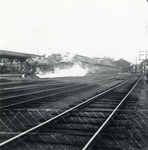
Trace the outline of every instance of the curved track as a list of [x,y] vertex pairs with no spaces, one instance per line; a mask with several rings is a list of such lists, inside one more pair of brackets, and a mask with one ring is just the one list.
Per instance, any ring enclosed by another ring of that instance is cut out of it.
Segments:
[[30,128],[23,132],[13,137],[8,140],[3,140],[0,145],[2,147],[8,149],[11,145],[15,145],[13,149],[36,149],[38,146],[38,149],[58,149],[56,150],[63,149],[89,149],[95,146],[96,141],[101,134],[111,121],[117,112],[121,108],[132,91],[137,84],[141,78],[135,77],[131,79],[115,86],[101,93],[70,109],[50,119],[45,121],[40,124]]

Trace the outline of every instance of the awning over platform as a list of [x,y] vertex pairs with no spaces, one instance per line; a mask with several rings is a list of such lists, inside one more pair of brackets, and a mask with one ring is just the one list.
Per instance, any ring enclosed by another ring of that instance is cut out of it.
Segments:
[[27,58],[31,58],[33,54],[22,53],[9,51],[4,50],[0,50],[0,58],[4,58],[13,59],[17,59],[21,62],[24,62]]

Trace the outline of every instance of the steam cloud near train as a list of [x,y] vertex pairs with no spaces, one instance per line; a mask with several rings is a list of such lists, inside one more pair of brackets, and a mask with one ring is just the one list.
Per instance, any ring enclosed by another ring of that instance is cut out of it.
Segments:
[[[60,62],[59,60],[58,64],[55,64],[54,67],[53,71],[44,72],[40,71],[38,72],[37,76],[41,78],[46,78],[51,77],[49,78],[58,77],[75,76],[83,76],[87,75],[88,71],[89,73],[89,68],[84,67],[81,62],[80,63],[77,59],[76,61],[76,56],[75,54],[67,53],[63,55],[61,55]],[[59,56],[60,58],[60,55]]]
[[64,69],[55,68],[54,72],[50,72],[37,74],[38,77],[42,78],[46,78],[51,77],[49,78],[55,77],[59,77],[74,76],[84,76],[88,73],[88,69],[85,69],[83,68],[78,64],[77,63],[72,66],[72,67]]
[[[96,59],[83,56],[70,53],[65,53],[67,54],[53,54],[50,56],[48,56],[48,60],[53,62],[54,64],[50,66],[54,67],[49,69],[43,70],[39,68],[37,68],[37,73],[36,75],[41,78],[46,78],[50,77],[50,78],[54,77],[58,77],[75,76],[83,76],[95,73],[98,73],[115,72],[115,68],[113,68],[113,61],[109,61],[111,60],[108,58],[104,58],[102,62],[102,59]],[[104,65],[111,66],[109,67],[102,67],[98,65],[94,65],[96,64],[100,64],[103,62]]]

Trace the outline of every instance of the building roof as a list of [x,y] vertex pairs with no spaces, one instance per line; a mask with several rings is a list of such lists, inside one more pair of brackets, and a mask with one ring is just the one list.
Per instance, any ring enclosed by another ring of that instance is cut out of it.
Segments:
[[0,58],[4,58],[13,59],[17,59],[22,62],[23,62],[28,58],[32,58],[33,54],[29,54],[25,53],[15,52],[4,50],[0,50]]

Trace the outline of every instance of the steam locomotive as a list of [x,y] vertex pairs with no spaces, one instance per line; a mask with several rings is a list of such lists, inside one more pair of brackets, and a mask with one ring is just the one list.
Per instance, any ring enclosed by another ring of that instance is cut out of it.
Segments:
[[42,72],[43,73],[48,72],[52,72],[54,70],[54,66],[57,62],[53,59],[51,58],[41,59],[43,60],[36,58],[29,58],[24,62],[22,71],[23,77],[31,76],[33,78],[38,77],[35,75]]
[[44,59],[34,58],[27,58],[26,61],[22,62],[22,63],[17,60],[13,60],[12,65],[8,59],[1,59],[0,66],[0,73],[3,74],[8,74],[10,73],[15,74],[19,73],[17,74],[24,74],[21,76],[26,77],[31,76],[33,79],[36,75],[34,74],[41,72],[46,72],[53,71],[54,67],[54,66],[57,62],[52,58],[48,58],[50,57]]

